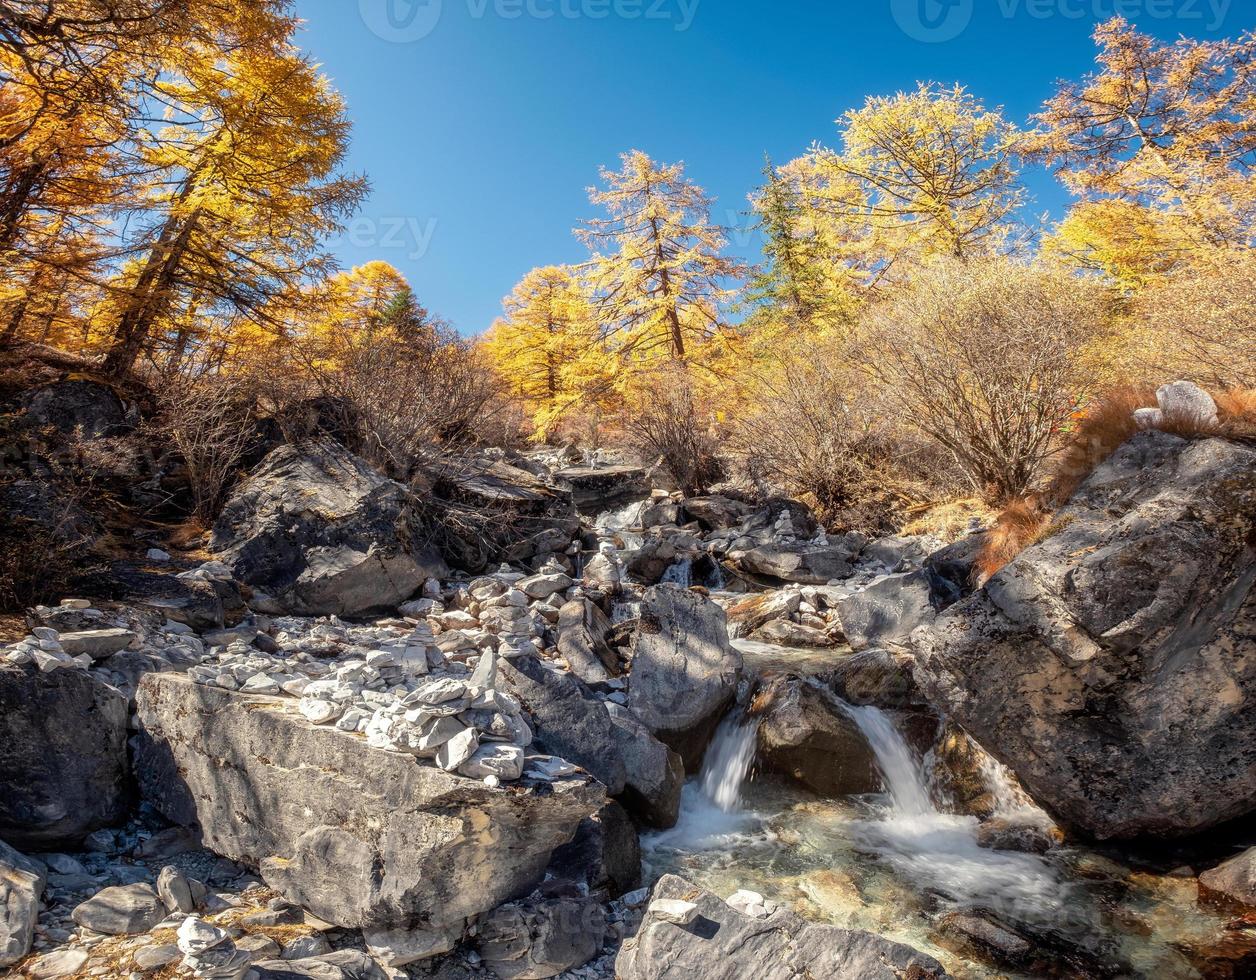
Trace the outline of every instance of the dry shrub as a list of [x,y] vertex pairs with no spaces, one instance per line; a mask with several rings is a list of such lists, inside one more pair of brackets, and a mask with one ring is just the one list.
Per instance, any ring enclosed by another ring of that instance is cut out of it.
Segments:
[[682,364],[652,373],[640,382],[639,389],[629,396],[638,407],[628,415],[627,439],[631,447],[645,458],[661,460],[680,488],[688,495],[701,494],[724,477],[724,468],[720,458],[720,442],[711,417],[702,407],[693,380]]
[[753,407],[734,428],[733,446],[751,483],[778,489],[809,502],[828,528],[877,534],[896,530],[913,507],[953,493],[952,463],[912,431],[897,423],[859,365],[859,350],[848,339],[813,344],[804,352],[783,358],[778,368],[751,381]]
[[1149,375],[1160,378],[1185,378],[1211,389],[1256,388],[1256,249],[1200,251],[1193,267],[1162,283],[1148,287],[1135,299],[1133,321],[1147,333],[1149,350],[1144,356]]
[[951,453],[973,488],[995,504],[1021,496],[1032,486],[1055,449],[1059,431],[1068,423],[1092,382],[1085,369],[1084,349],[1101,328],[1104,299],[1095,286],[1062,270],[995,257],[966,260],[941,260],[921,268],[902,291],[870,311],[865,324],[869,363],[901,418]]
[[174,447],[184,461],[192,498],[192,516],[203,526],[209,526],[217,516],[240,468],[244,456],[255,436],[254,403],[251,385],[241,378],[216,375],[195,377],[168,376],[158,390],[159,413],[149,426],[152,435]]

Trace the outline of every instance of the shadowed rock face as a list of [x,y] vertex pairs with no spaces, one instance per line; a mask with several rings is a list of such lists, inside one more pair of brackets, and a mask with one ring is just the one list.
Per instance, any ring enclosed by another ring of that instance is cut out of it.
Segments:
[[150,675],[142,682],[136,705],[142,729],[136,740],[136,769],[143,796],[174,822],[184,825],[199,823],[206,847],[258,870],[273,888],[323,919],[345,928],[402,929],[446,926],[492,909],[530,887],[542,874],[553,850],[572,839],[581,821],[605,804],[605,788],[583,775],[547,783],[526,782],[497,789],[417,762],[413,757],[370,748],[361,736],[309,725],[295,710],[295,702],[195,685],[180,675]]
[[1080,834],[1101,839],[1184,836],[1256,810],[1256,448],[1220,440],[1188,442],[1162,432],[1137,435],[1092,474],[1054,521],[1044,541],[1026,551],[975,594],[914,635],[923,686],[983,747],[1015,772],[1031,796],[1063,825]]
[[127,733],[127,700],[121,693],[79,669],[67,668],[44,673],[32,667],[0,667],[0,839],[24,851],[44,851],[77,846],[90,831],[121,822],[128,806]]
[[275,450],[229,500],[215,527],[210,547],[240,580],[278,600],[287,612],[298,615],[349,615],[397,605],[412,595],[427,578],[448,573],[443,560],[412,542],[416,500],[405,487],[382,476],[337,443],[326,439]]
[[[947,976],[943,966],[931,957],[871,933],[808,923],[787,910],[779,910],[761,919],[742,914],[714,896],[674,875],[663,876],[654,888],[649,909],[636,936],[624,945],[616,961],[616,976],[622,980],[740,980],[750,977],[760,980],[797,980],[814,977],[829,980],[938,980]],[[678,911],[688,922],[676,922]],[[661,903],[677,903],[665,910]]]
[[725,613],[718,605],[693,592],[669,586],[651,588],[643,598],[639,627],[633,641],[633,654],[629,688],[629,708],[656,737],[680,754],[690,772],[697,770],[717,724],[734,699],[742,667],[741,654],[729,643]]
[[756,698],[755,705],[762,713],[758,734],[758,757],[764,768],[790,776],[822,795],[831,797],[875,792],[881,788],[881,780],[872,751],[856,724],[834,703],[833,698],[817,686],[795,676],[782,676],[772,680]]

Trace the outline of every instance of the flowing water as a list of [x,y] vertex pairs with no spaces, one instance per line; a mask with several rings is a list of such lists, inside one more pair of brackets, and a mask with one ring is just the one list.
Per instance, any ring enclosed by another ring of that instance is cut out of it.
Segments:
[[[884,794],[826,801],[776,779],[751,777],[758,725],[736,710],[720,725],[700,774],[685,786],[678,826],[642,839],[651,879],[667,871],[684,875],[725,898],[740,888],[753,889],[812,920],[874,931],[937,956],[957,978],[990,979],[1023,975],[995,969],[938,944],[935,922],[949,911],[979,907],[1043,936],[1064,936],[1132,967],[1120,975],[1175,980],[1200,977],[1181,948],[1207,946],[1226,920],[1198,910],[1194,883],[1162,876],[1133,874],[1110,858],[1077,848],[1058,848],[1047,857],[978,847],[976,818],[944,813],[932,801],[926,768],[884,711],[838,703],[869,741],[883,778]],[[1002,812],[1020,819],[1045,819],[1009,780],[1005,769],[992,762],[985,773]]]

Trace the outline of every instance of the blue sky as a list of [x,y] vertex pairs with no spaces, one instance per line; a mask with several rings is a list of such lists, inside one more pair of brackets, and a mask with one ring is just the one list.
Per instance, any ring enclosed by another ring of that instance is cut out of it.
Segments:
[[[661,161],[684,160],[689,176],[717,197],[716,219],[745,226],[746,195],[757,185],[765,153],[782,163],[817,141],[836,142],[835,118],[870,96],[913,87],[917,81],[962,82],[989,105],[1002,105],[1010,117],[1021,122],[1053,92],[1055,79],[1079,77],[1093,64],[1092,25],[1118,12],[1156,36],[1233,37],[1256,26],[1256,6],[1245,0],[724,0],[296,0],[307,25],[299,40],[319,61],[347,100],[355,128],[350,168],[370,174],[375,192],[335,250],[346,266],[382,258],[406,273],[421,301],[469,335],[483,331],[500,311],[500,300],[523,274],[536,265],[582,261],[588,254],[570,232],[584,218],[596,216],[585,193],[602,165],[615,165],[620,152],[639,147]],[[1035,212],[1060,213],[1067,200],[1048,175],[1028,174]],[[758,244],[744,231],[733,250],[754,259]]]

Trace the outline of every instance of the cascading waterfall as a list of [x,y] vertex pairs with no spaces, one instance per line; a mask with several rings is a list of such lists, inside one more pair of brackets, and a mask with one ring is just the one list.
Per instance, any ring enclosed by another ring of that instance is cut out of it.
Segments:
[[910,817],[938,816],[938,812],[932,803],[920,764],[888,715],[873,706],[858,707],[839,702],[845,712],[857,725],[874,753],[896,813]]
[[671,566],[666,570],[660,579],[660,583],[674,584],[686,589],[690,588],[693,583],[693,562],[689,559],[684,559]]
[[720,725],[707,752],[699,782],[703,794],[725,813],[733,813],[740,809],[742,788],[753,764],[757,740],[758,722],[745,717],[744,713],[739,709],[729,714]]

